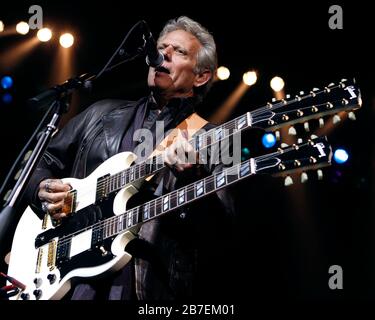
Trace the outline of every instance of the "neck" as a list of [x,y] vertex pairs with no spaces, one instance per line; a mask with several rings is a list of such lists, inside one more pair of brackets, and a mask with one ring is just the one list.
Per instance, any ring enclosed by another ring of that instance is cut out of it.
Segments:
[[152,91],[152,96],[155,101],[157,105],[160,110],[164,108],[172,99],[177,98],[184,98],[193,97],[193,93],[191,91],[190,93],[178,94],[168,95],[168,94],[163,92],[159,92],[155,90]]

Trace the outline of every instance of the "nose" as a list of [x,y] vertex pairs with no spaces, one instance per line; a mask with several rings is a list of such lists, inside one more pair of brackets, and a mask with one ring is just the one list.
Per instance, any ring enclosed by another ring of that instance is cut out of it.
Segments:
[[170,61],[172,56],[173,50],[173,46],[171,45],[169,45],[165,47],[161,50],[160,50],[163,55],[165,60],[168,61]]

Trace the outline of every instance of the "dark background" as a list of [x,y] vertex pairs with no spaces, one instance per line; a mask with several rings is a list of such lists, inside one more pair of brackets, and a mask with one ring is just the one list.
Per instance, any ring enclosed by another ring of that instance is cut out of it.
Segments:
[[[104,64],[132,26],[141,19],[146,20],[154,34],[158,34],[166,20],[181,15],[186,15],[200,22],[212,32],[218,47],[219,65],[226,65],[232,73],[229,79],[215,84],[209,93],[204,107],[199,110],[201,115],[208,116],[214,112],[241,81],[243,73],[249,69],[258,70],[258,81],[243,97],[231,116],[236,116],[263,105],[273,97],[268,81],[275,75],[283,77],[286,82],[285,93],[296,94],[300,91],[323,86],[341,79],[355,77],[363,95],[363,107],[356,113],[357,122],[347,120],[331,132],[328,138],[334,148],[343,147],[349,151],[350,159],[345,165],[335,164],[324,170],[325,178],[322,182],[312,177],[306,186],[296,182],[291,188],[284,188],[282,179],[266,177],[251,178],[233,188],[239,215],[239,254],[223,253],[224,259],[231,259],[238,266],[239,290],[244,290],[244,298],[255,297],[267,299],[315,300],[334,301],[344,299],[373,299],[375,295],[375,268],[373,179],[374,175],[374,131],[372,125],[374,118],[374,51],[372,43],[374,24],[369,5],[341,3],[344,14],[344,30],[331,30],[328,26],[328,6],[339,3],[313,4],[250,2],[231,2],[206,4],[202,2],[159,2],[155,4],[106,1],[98,3],[72,1],[56,2],[46,2],[1,4],[0,19],[8,26],[22,19],[28,20],[28,9],[31,4],[40,4],[44,11],[44,24],[57,31],[69,30],[77,37],[73,50],[74,75],[96,70]],[[0,163],[0,182],[4,179],[13,162],[42,116],[42,111],[27,107],[26,100],[56,83],[51,82],[51,73],[59,44],[56,36],[48,43],[39,45],[18,64],[10,69],[2,61],[0,75],[10,74],[14,79],[13,104],[0,104],[0,133],[2,144]],[[148,66],[140,58],[121,67],[96,85],[91,94],[84,92],[76,95],[69,113],[63,122],[99,98],[114,97],[136,99],[147,93],[146,79]],[[330,265],[339,265],[343,268],[344,290],[330,290],[328,286]],[[0,58],[12,47],[35,34],[31,32],[26,36],[0,37]],[[253,155],[266,152],[254,138],[262,135],[256,133],[243,135],[243,146],[248,145]]]

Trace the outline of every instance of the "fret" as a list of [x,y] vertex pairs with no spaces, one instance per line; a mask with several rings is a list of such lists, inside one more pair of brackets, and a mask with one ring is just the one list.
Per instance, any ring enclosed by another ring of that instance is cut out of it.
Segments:
[[134,167],[133,166],[129,168],[130,170],[130,178],[129,182],[133,182],[134,180]]
[[245,114],[236,119],[236,129],[239,130],[240,130],[248,126],[247,119],[247,114]]
[[250,172],[250,162],[248,161],[244,161],[246,162],[241,163],[239,169],[239,177],[241,178],[249,174]]
[[195,139],[195,151],[197,151],[201,150],[204,146],[204,138],[203,134],[196,136]]
[[132,225],[136,225],[138,223],[139,211],[139,207],[137,207],[133,209],[133,213],[132,216],[133,218]]
[[125,175],[125,171],[122,171],[121,174],[121,187],[125,186],[126,184]]
[[210,192],[215,190],[215,184],[213,179],[210,179],[209,177],[204,180],[205,182],[205,189],[206,193]]
[[174,191],[172,195],[171,193],[170,202],[170,209],[176,208],[177,206],[177,195],[178,195],[177,191]]
[[155,200],[155,215],[160,215],[158,214],[162,213],[162,202],[160,198],[159,198]]
[[113,232],[114,230],[113,234],[117,234],[119,230],[118,229],[118,225],[116,217],[113,221]]
[[226,175],[225,171],[223,171],[215,175],[215,182],[216,188],[219,188],[226,184]]
[[224,134],[222,126],[219,126],[219,127],[215,129],[215,141],[217,142],[221,140],[222,138],[223,140]]
[[124,230],[124,219],[122,213],[121,215],[117,217],[117,227],[118,231],[120,231]]
[[195,197],[195,195],[194,188],[189,188],[191,189],[186,189],[186,202],[193,200]]
[[139,165],[135,165],[135,170],[134,168],[135,172],[135,179],[137,180],[139,179],[141,175],[140,174],[140,167]]
[[131,210],[127,212],[127,228],[130,228],[132,225],[132,218],[133,210]]
[[150,202],[149,207],[150,215],[149,213],[150,218],[154,217],[155,215],[155,200],[154,200]]
[[199,181],[195,183],[195,187],[196,197],[202,196],[204,193],[204,181],[202,180],[200,181]]
[[115,227],[113,219],[111,219],[110,222],[110,236],[111,236],[115,234],[114,228],[115,230]]
[[237,170],[232,170],[230,169],[226,171],[226,179],[228,184],[229,184],[237,180],[238,180],[239,164],[236,169]]
[[110,234],[110,224],[109,220],[106,224],[105,222],[104,229],[104,234],[105,234],[104,238],[108,238]]
[[150,203],[144,203],[146,204],[142,206],[142,213],[143,221],[148,220],[150,217],[150,212],[149,207],[150,209]]
[[185,199],[186,193],[186,192],[185,188],[180,189],[182,190],[178,190],[178,205],[184,204],[183,203],[187,200]]
[[169,195],[168,195],[164,197],[163,198],[163,210],[164,212],[168,210],[169,208]]

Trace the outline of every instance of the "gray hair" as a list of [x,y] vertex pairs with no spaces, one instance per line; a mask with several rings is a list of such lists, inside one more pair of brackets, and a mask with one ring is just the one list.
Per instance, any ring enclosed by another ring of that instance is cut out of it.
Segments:
[[181,16],[177,18],[169,20],[165,25],[161,32],[160,31],[159,39],[163,37],[168,33],[178,30],[183,30],[190,33],[198,39],[202,46],[197,55],[197,64],[194,71],[197,74],[203,73],[207,69],[211,72],[212,76],[210,80],[204,85],[195,89],[195,93],[200,100],[204,97],[212,85],[214,78],[215,73],[217,66],[217,55],[215,42],[213,37],[206,28],[197,22],[185,16]]

